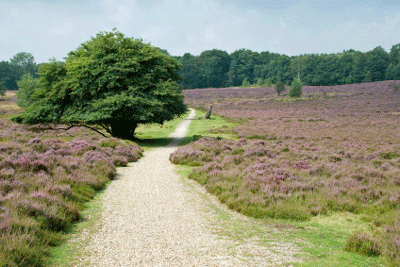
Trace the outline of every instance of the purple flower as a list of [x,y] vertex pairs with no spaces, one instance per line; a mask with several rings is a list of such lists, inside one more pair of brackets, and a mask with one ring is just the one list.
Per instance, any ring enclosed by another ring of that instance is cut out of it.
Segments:
[[394,202],[396,202],[400,200],[400,195],[399,193],[395,193],[391,195],[389,199],[389,201],[393,203]]
[[60,149],[62,141],[58,139],[48,139],[43,142],[51,149],[55,150]]
[[300,170],[305,169],[309,169],[310,167],[310,166],[307,160],[301,160],[303,161],[296,162],[294,163],[294,167]]
[[115,149],[115,153],[125,157],[129,162],[133,162],[138,160],[138,159],[142,154],[142,149],[138,148],[140,147],[134,146],[128,147],[116,146]]
[[170,155],[170,161],[174,163],[178,163],[184,160],[188,161],[189,160],[193,161],[202,157],[202,156],[206,154],[202,151],[191,148],[193,147],[187,146],[183,146],[185,147],[180,148],[176,151]]
[[83,152],[86,148],[90,146],[90,144],[85,140],[74,140],[70,142],[69,141],[68,145],[70,149],[71,152]]
[[83,156],[84,161],[89,162],[87,163],[100,162],[105,163],[111,166],[113,166],[113,164],[110,158],[110,157],[103,153],[102,152],[90,150],[90,151],[85,152],[85,153]]

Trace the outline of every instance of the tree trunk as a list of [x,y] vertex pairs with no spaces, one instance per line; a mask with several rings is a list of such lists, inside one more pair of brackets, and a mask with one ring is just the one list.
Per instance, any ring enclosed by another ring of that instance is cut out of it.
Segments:
[[136,127],[137,128],[138,124],[139,123],[126,120],[121,120],[119,121],[114,121],[110,123],[111,130],[111,134],[113,137],[130,140],[134,140],[135,139],[134,135]]

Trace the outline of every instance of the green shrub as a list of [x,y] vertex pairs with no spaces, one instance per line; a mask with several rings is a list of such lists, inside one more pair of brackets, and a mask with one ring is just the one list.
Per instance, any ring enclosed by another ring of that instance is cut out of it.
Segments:
[[267,78],[264,82],[264,86],[269,87],[270,87],[274,84],[272,84],[272,79],[271,78]]
[[380,156],[381,158],[386,159],[391,159],[396,158],[400,156],[397,152],[387,152],[385,153],[381,153]]
[[370,256],[377,256],[381,255],[379,246],[376,241],[367,235],[363,233],[356,232],[348,238],[344,248],[345,251],[356,253],[361,255]]
[[289,96],[292,97],[301,97],[302,93],[303,84],[302,83],[299,79],[295,78],[293,81],[289,90]]
[[264,84],[264,79],[260,77],[261,78],[257,78],[257,86],[263,86]]
[[128,163],[128,161],[126,157],[120,156],[116,156],[118,157],[114,157],[113,162],[113,164],[117,167],[126,167]]
[[125,146],[125,143],[124,143],[120,140],[113,138],[108,138],[106,139],[101,141],[99,145],[102,147],[109,147],[115,149],[115,147],[120,146]]
[[285,86],[283,82],[282,81],[278,81],[275,86],[275,89],[278,95],[279,96],[281,92],[283,92],[285,90]]
[[393,82],[388,85],[392,88],[393,88],[393,92],[396,93],[398,90],[399,92],[400,86],[400,85],[394,82]]
[[18,105],[25,108],[32,104],[32,103],[37,100],[33,97],[35,92],[39,88],[40,82],[39,84],[39,79],[35,78],[29,73],[22,76],[21,80],[17,82],[19,89],[16,94],[18,100],[17,101],[17,105]]
[[242,87],[250,87],[251,86],[250,82],[249,82],[247,77],[246,76],[243,80],[242,85]]
[[203,166],[203,163],[198,161],[194,161],[192,162],[191,162],[187,165],[190,166],[194,167]]

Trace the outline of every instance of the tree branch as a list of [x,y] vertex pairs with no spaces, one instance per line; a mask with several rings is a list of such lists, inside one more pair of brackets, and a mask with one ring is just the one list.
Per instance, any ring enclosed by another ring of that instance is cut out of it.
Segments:
[[103,124],[99,124],[99,125],[111,135],[111,129]]
[[[98,130],[93,127],[86,125],[82,124],[78,124],[76,125],[71,125],[66,128],[54,128],[50,126],[46,127],[48,128],[37,127],[36,129],[39,129],[44,131],[49,130],[57,131],[60,130],[64,130],[66,131],[71,129],[75,127],[84,127],[94,131],[106,138],[108,138],[107,136]],[[109,131],[105,128],[105,129],[107,132]],[[104,126],[103,127],[104,129]]]
[[68,130],[74,127],[85,127],[94,131],[98,133],[104,137],[107,138],[107,136],[102,133],[98,130],[94,128],[87,125],[72,125],[70,126],[64,130]]

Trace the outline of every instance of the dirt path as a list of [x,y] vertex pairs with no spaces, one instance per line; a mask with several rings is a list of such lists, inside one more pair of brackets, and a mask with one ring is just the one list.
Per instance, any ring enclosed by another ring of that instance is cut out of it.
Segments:
[[183,122],[171,136],[175,138],[169,146],[162,148],[157,148],[145,153],[143,158],[125,168],[119,168],[117,179],[110,184],[105,191],[102,200],[103,211],[101,224],[97,232],[91,236],[79,266],[280,266],[285,262],[293,262],[298,260],[292,256],[297,252],[295,247],[291,244],[272,242],[262,242],[254,236],[248,241],[227,233],[231,231],[227,225],[222,225],[220,221],[221,214],[237,227],[247,228],[248,219],[224,208],[211,196],[193,182],[183,178],[176,174],[174,165],[169,162],[169,155],[175,150],[180,138],[184,137],[191,120],[194,116],[193,110],[188,118]]

